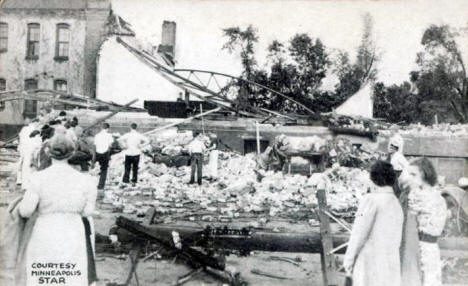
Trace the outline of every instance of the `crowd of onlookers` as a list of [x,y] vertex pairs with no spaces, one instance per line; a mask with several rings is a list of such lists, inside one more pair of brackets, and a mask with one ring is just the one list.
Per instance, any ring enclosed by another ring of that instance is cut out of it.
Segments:
[[[99,133],[93,136],[81,127],[77,118],[69,118],[64,110],[55,118],[48,118],[47,113],[27,123],[18,136],[20,158],[17,183],[26,191],[23,197],[9,206],[11,221],[18,222],[15,216],[29,219],[25,227],[18,228],[27,239],[21,239],[16,261],[17,286],[26,281],[28,285],[40,284],[37,276],[32,275],[32,265],[39,260],[57,264],[66,261],[75,263],[80,275],[67,277],[72,285],[87,285],[96,281],[93,245],[93,216],[98,189],[104,189],[113,145],[122,146],[125,157],[122,184],[137,184],[139,163],[143,148],[149,144],[149,138],[137,131],[137,124],[131,123],[129,132],[118,137],[109,132],[109,124],[104,122]],[[436,186],[437,174],[431,162],[426,157],[409,163],[403,155],[403,140],[399,135],[390,138],[387,160],[379,160],[371,167],[370,178],[376,187],[361,200],[356,216],[344,260],[344,268],[356,286],[390,285],[433,286],[442,286],[440,253],[437,241],[444,228],[447,212],[445,202]],[[210,150],[209,171],[210,179],[216,179],[218,155],[215,135],[208,140],[202,134],[195,134],[194,138],[186,147],[191,156],[191,183],[202,184],[204,153]],[[96,161],[100,166],[99,180],[87,173]]]

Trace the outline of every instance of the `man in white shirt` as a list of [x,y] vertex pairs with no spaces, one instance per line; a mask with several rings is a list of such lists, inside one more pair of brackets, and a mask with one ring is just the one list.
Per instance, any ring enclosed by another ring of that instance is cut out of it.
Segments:
[[397,176],[397,182],[395,183],[394,190],[396,196],[399,197],[401,193],[401,190],[398,184],[398,179],[400,175],[403,171],[405,169],[409,166],[409,163],[404,156],[403,153],[404,139],[398,134],[396,134],[389,139],[388,150],[388,160],[392,166]]
[[141,151],[141,147],[149,143],[149,139],[145,136],[137,132],[137,124],[132,122],[131,127],[131,131],[125,134],[119,138],[119,142],[123,143],[126,148],[124,152],[125,156],[125,161],[124,165],[125,169],[123,179],[123,183],[129,183],[130,171],[132,171],[132,182],[134,186],[137,182],[138,178],[138,168],[140,157]]
[[195,176],[195,172],[197,172],[197,181],[198,185],[202,185],[202,179],[203,157],[203,152],[204,152],[206,148],[205,144],[201,139],[198,133],[194,133],[195,137],[192,142],[190,142],[188,146],[188,150],[191,156],[191,178],[189,184],[193,184],[194,182]]
[[103,189],[105,185],[107,174],[107,170],[109,165],[110,155],[110,150],[111,146],[114,141],[113,137],[108,131],[109,127],[110,127],[108,123],[103,123],[101,131],[96,135],[94,139],[94,143],[96,148],[96,161],[99,162],[100,168],[100,176],[98,185],[97,189]]

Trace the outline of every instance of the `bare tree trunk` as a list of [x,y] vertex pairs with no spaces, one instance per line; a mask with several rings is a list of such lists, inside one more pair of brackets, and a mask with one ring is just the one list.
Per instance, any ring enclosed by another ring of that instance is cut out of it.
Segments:
[[[459,122],[461,123],[465,123],[467,122],[466,118],[466,114],[464,114],[464,112],[459,110],[457,106],[457,103],[452,99],[451,98],[450,103],[451,104],[453,111],[454,109],[455,114],[457,117]],[[462,101],[462,109],[464,109],[464,104]]]

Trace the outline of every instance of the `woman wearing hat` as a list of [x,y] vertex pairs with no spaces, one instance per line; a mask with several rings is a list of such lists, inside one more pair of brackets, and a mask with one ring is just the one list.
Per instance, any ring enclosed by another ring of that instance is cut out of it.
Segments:
[[[53,164],[48,168],[31,174],[31,186],[25,193],[19,207],[19,214],[25,218],[32,216],[36,211],[38,216],[25,252],[26,269],[22,269],[26,274],[25,281],[17,281],[17,285],[61,284],[70,285],[88,285],[88,265],[85,232],[82,217],[91,216],[94,211],[97,193],[96,184],[91,176],[77,171],[66,162],[74,152],[74,143],[63,134],[56,134],[48,143],[48,154],[51,158]],[[53,271],[56,275],[48,275]]]

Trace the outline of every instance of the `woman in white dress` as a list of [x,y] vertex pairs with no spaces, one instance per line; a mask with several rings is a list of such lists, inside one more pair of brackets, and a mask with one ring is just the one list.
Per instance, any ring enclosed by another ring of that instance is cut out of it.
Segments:
[[63,134],[58,134],[50,139],[48,152],[53,164],[48,168],[31,174],[31,187],[27,190],[19,207],[20,215],[27,218],[37,211],[38,216],[26,249],[26,285],[54,284],[83,286],[88,284],[86,240],[82,217],[93,215],[97,193],[96,184],[91,176],[80,172],[68,165],[67,160],[74,152],[74,143]]
[[400,276],[400,255],[399,250],[401,239],[403,223],[403,212],[400,204],[393,192],[393,186],[396,176],[391,164],[387,162],[379,161],[372,166],[370,176],[376,187],[361,199],[353,226],[351,235],[343,263],[344,268],[348,274],[352,274],[353,286],[399,286],[401,281]]
[[447,210],[445,201],[441,195],[440,190],[436,187],[437,179],[437,174],[431,162],[426,158],[422,158],[412,163],[409,167],[405,169],[400,177],[400,184],[402,188],[409,191],[408,198],[408,211],[416,216],[419,239],[420,263],[421,263],[422,281],[422,286],[442,286],[442,266],[440,256],[440,250],[437,242],[439,237],[442,233],[444,228],[447,215]]
[[219,152],[217,148],[217,135],[215,134],[210,134],[210,141],[211,145],[207,148],[207,151],[210,151],[209,155],[208,172],[208,179],[213,180],[217,180],[218,176],[218,162]]

